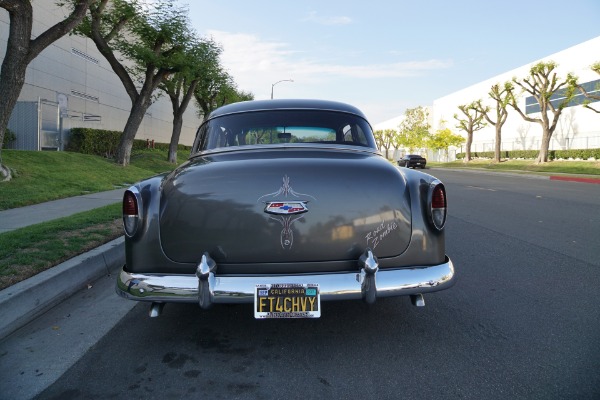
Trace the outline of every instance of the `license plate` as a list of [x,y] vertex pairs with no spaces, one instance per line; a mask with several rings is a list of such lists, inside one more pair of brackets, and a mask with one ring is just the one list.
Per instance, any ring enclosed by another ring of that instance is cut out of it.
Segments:
[[279,318],[319,318],[321,313],[320,304],[320,293],[318,284],[285,284],[262,284],[256,285],[254,300],[254,315],[256,319]]

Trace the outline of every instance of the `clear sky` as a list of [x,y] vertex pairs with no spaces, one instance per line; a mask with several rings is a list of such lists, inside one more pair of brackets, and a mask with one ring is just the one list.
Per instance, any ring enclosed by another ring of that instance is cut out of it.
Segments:
[[222,63],[242,90],[252,92],[256,99],[270,99],[272,83],[289,78],[294,82],[281,82],[273,87],[274,98],[314,98],[347,102],[361,108],[373,125],[403,114],[407,108],[431,105],[435,99],[571,47],[600,35],[600,0],[428,0],[393,0],[379,1],[331,0],[277,1],[255,0],[182,0],[189,5],[191,23],[201,36],[210,37],[223,46]]

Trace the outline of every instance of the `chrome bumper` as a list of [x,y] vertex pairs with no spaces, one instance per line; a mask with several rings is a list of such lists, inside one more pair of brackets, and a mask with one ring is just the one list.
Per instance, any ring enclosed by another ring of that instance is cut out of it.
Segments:
[[419,266],[391,270],[378,268],[376,259],[370,254],[360,259],[361,268],[356,272],[296,275],[242,276],[216,276],[216,267],[213,261],[204,257],[195,275],[178,275],[130,273],[122,269],[117,280],[117,293],[123,297],[133,300],[161,303],[177,302],[186,303],[199,303],[203,308],[207,308],[213,303],[253,303],[256,285],[278,283],[319,284],[321,300],[338,300],[363,299],[370,303],[377,297],[383,297],[407,295],[415,295],[442,290],[451,287],[455,281],[455,271],[451,261],[447,256],[444,263],[432,266]]

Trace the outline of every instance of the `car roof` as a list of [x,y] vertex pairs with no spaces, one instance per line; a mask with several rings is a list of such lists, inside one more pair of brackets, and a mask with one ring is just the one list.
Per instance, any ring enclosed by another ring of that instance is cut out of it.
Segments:
[[221,116],[231,114],[256,111],[279,110],[325,110],[343,112],[353,114],[367,120],[366,116],[357,108],[348,104],[340,102],[324,100],[302,99],[277,99],[273,100],[258,100],[239,102],[223,106],[213,111],[206,120]]

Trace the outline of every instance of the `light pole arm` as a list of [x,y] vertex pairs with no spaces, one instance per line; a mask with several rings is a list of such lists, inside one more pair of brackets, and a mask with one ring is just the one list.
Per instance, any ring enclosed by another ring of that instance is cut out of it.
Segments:
[[271,95],[271,99],[273,99],[273,92],[274,86],[278,84],[278,83],[285,82],[295,82],[291,79],[285,79],[276,82],[272,84]]

